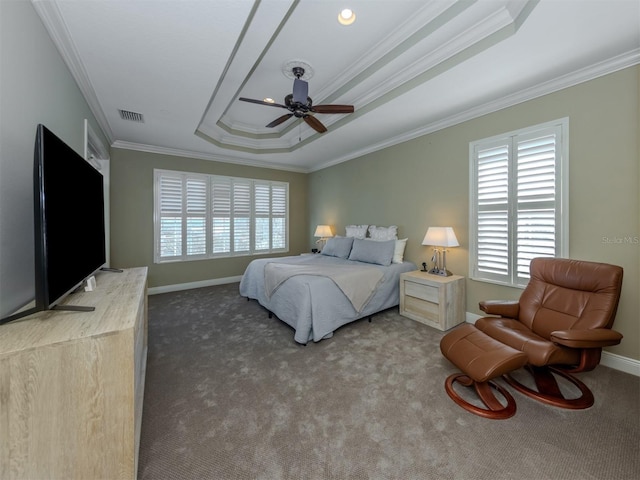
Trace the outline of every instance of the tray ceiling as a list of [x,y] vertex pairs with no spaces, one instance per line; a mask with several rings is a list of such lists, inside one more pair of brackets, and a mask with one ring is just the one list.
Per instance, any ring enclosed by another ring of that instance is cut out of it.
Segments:
[[[35,7],[71,71],[112,146],[154,152],[299,171],[312,171],[362,155],[640,62],[640,3],[635,0],[476,0],[214,0],[210,1],[32,0]],[[264,127],[288,110],[238,101],[241,96],[260,100],[269,97],[282,104],[293,88],[291,65],[304,65],[313,104],[347,104],[356,106],[353,114],[316,114],[329,131],[321,135],[295,116],[273,128]],[[338,23],[338,14],[346,5],[356,13],[356,21],[348,27]]]

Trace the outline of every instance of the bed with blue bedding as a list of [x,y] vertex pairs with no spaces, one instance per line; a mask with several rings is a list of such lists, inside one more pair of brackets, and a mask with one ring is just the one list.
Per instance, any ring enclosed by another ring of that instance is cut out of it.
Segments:
[[[399,301],[399,277],[401,273],[418,269],[414,263],[402,260],[393,262],[394,242],[375,242],[371,240],[352,239],[348,241],[335,238],[328,241],[322,254],[314,254],[253,260],[248,266],[240,283],[240,294],[249,299],[255,299],[266,309],[295,330],[294,340],[301,344],[330,338],[335,330],[346,324],[398,305]],[[346,244],[350,245],[345,257]],[[392,254],[388,257],[386,252],[390,249]]]

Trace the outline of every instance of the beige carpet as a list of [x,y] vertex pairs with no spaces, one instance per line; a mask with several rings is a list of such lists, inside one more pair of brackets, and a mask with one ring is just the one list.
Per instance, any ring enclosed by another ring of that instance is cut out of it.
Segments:
[[254,301],[248,301],[238,295],[238,283],[149,297],[149,347],[139,463],[139,479],[406,479],[640,479],[640,378],[601,366],[579,377],[593,390],[597,403],[589,410],[569,411],[546,406],[513,392],[519,410],[509,420],[489,420],[470,414],[453,403],[443,390],[444,379],[456,369],[440,354],[439,343],[442,333],[399,315],[397,307],[375,316],[372,323],[362,320],[343,327],[332,338],[303,347],[293,342],[293,329],[269,315]]

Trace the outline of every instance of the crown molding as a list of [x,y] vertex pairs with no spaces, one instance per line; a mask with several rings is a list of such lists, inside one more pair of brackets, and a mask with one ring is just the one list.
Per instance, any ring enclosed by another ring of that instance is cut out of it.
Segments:
[[114,136],[98,100],[88,75],[81,61],[77,50],[56,1],[32,0],[34,8],[42,21],[54,44],[68,68],[97,122],[109,143],[113,142]]
[[399,144],[491,113],[573,86],[640,64],[640,49],[635,49],[612,58],[534,86],[467,110],[385,140],[361,149],[355,150],[343,156],[317,166],[310,170],[312,172],[321,170],[385,148]]
[[115,148],[164,155],[204,160],[243,165],[253,167],[287,171],[298,173],[309,173],[309,169],[283,164],[273,163],[267,165],[265,161],[258,161],[246,158],[229,156],[179,149],[155,146],[123,141],[116,141],[111,144],[111,148]]

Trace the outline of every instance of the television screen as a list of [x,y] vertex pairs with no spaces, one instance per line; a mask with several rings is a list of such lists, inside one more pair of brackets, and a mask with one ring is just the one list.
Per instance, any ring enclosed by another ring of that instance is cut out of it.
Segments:
[[35,221],[36,305],[37,310],[45,310],[52,307],[106,263],[103,175],[43,125],[39,125],[37,130],[34,163]]

